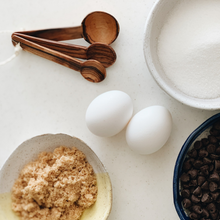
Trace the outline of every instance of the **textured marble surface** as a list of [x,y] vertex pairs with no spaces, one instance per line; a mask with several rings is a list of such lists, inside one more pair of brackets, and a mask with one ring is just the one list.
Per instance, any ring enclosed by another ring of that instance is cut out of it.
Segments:
[[[112,45],[117,54],[117,60],[115,64],[107,69],[107,77],[101,84],[94,84],[84,80],[79,73],[24,51],[15,59],[9,63],[0,67],[0,167],[16,147],[24,141],[37,135],[48,133],[64,133],[78,137],[88,144],[97,154],[108,170],[113,186],[113,205],[109,220],[121,220],[146,219],[165,220],[178,219],[173,203],[172,186],[173,171],[176,159],[180,149],[185,140],[192,131],[205,120],[219,111],[207,111],[191,108],[178,102],[164,93],[155,82],[148,71],[143,54],[143,36],[146,19],[150,10],[156,0],[142,0],[136,1],[126,0],[96,0],[92,1],[86,0],[77,1],[73,0],[55,1],[49,0],[45,1],[11,0],[2,2],[0,9],[0,30],[10,30],[14,31],[22,29],[28,30],[57,27],[74,26],[79,25],[85,16],[92,11],[102,10],[112,14],[118,21],[120,25],[120,33],[118,38]],[[87,128],[85,122],[85,112],[91,101],[100,94],[113,89],[122,90],[131,96],[134,106],[134,114],[146,107],[153,105],[162,105],[169,109],[173,118],[173,129],[170,138],[164,147],[154,154],[145,156],[136,154],[129,149],[126,143],[124,130],[114,137],[108,138],[100,138],[93,135]],[[0,34],[0,62],[12,54],[14,49],[11,43],[10,34]],[[72,43],[89,46],[83,39],[72,41]]]

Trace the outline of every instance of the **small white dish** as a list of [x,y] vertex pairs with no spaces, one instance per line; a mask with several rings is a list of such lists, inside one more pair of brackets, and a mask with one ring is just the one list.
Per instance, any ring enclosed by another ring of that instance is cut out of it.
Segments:
[[167,78],[159,61],[157,54],[157,44],[158,38],[160,34],[161,29],[168,16],[170,11],[172,10],[175,5],[179,0],[158,0],[155,4],[150,12],[146,22],[144,36],[144,44],[143,46],[145,59],[150,72],[153,77],[159,86],[168,94],[175,99],[182,103],[195,108],[211,110],[220,109],[220,98],[208,99],[203,99],[197,98],[187,95],[174,86],[174,84]]
[[17,179],[22,168],[28,163],[36,159],[38,154],[43,151],[52,152],[56,148],[60,146],[72,147],[74,146],[85,154],[88,161],[91,165],[97,177],[98,193],[97,200],[95,204],[90,208],[84,212],[80,220],[106,220],[110,213],[112,205],[112,188],[110,179],[108,174],[103,164],[89,146],[79,139],[65,134],[47,134],[43,135],[37,136],[24,142],[16,148],[16,149],[7,160],[3,166],[0,172],[0,220],[13,220],[18,218],[12,211],[10,205],[11,201],[10,196],[10,192],[15,180]]

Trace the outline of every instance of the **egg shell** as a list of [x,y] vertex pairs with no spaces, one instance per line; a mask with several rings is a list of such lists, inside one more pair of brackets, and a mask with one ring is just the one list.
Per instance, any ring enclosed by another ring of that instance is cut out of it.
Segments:
[[112,90],[114,91],[109,91],[102,94],[95,98],[90,104],[87,110],[85,120],[86,120],[86,124],[89,130],[94,134],[98,136],[105,137],[109,137],[113,136],[117,134],[124,129],[131,118],[133,113],[133,106],[132,101],[129,95],[124,92],[116,90]]
[[127,127],[126,132],[126,139],[127,143],[132,150],[140,154],[151,154],[155,152],[161,148],[167,141],[171,133],[172,127],[172,117],[169,111],[165,107],[161,106],[152,106],[144,109],[139,112],[132,118]]

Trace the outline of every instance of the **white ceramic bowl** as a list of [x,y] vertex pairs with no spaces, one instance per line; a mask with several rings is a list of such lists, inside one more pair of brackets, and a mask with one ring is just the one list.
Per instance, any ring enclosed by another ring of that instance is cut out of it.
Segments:
[[37,136],[24,142],[20,145],[16,149],[7,160],[3,166],[0,172],[0,220],[11,220],[18,219],[11,210],[10,205],[11,202],[10,197],[10,192],[15,180],[17,179],[22,168],[28,163],[36,159],[39,153],[45,151],[52,152],[56,148],[60,146],[72,147],[74,146],[84,153],[88,161],[92,166],[97,177],[98,193],[97,200],[95,204],[89,209],[84,212],[80,220],[106,220],[110,214],[112,203],[112,188],[110,179],[108,174],[105,168],[99,159],[89,146],[79,139],[65,134],[44,134],[46,135]]
[[148,18],[146,22],[144,37],[144,53],[146,62],[150,72],[155,80],[162,89],[168,94],[172,97],[181,102],[192,107],[203,109],[211,110],[220,109],[220,98],[210,99],[201,99],[189,96],[185,94],[173,85],[173,84],[166,76],[160,64],[157,54],[157,41],[162,27],[167,18],[168,14],[179,0],[158,0],[153,7],[149,14]]

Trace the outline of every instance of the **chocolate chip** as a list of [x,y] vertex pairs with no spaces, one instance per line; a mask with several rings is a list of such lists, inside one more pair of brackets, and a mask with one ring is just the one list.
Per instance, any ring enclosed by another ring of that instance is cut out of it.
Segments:
[[191,179],[196,179],[198,172],[199,171],[195,169],[191,169],[193,170],[188,171],[189,176],[190,174]]
[[188,174],[184,173],[183,173],[180,178],[182,182],[186,183],[187,182],[191,179],[190,178]]
[[198,185],[197,182],[197,180],[195,178],[193,181],[192,179],[189,183],[189,186],[194,186],[194,187]]
[[200,199],[200,201],[203,195],[203,191],[200,191],[202,192],[198,195],[196,196]]
[[199,169],[198,171],[198,176],[205,176],[204,173],[202,173]]
[[199,219],[199,215],[196,213],[190,213],[189,217],[192,219]]
[[216,150],[216,154],[219,155],[220,155],[220,147],[217,147]]
[[211,216],[213,220],[216,220],[218,217],[218,212],[214,212],[216,213],[210,213]]
[[217,190],[218,186],[218,184],[214,182],[210,182],[209,185],[209,189],[211,192],[215,192]]
[[209,144],[207,147],[207,152],[211,154],[215,153],[216,147],[214,144]]
[[208,151],[207,151],[204,149],[200,149],[198,154],[200,158],[203,158],[208,156]]
[[191,186],[189,189],[189,190],[192,195],[193,191],[197,188],[195,186]]
[[214,173],[210,175],[209,179],[211,180],[209,181],[219,182],[220,178],[217,172],[214,172]]
[[220,157],[220,156],[215,154],[211,154],[209,155],[210,159],[214,160],[218,160]]
[[214,166],[215,165],[211,164],[209,166],[209,172],[212,172],[214,170]]
[[200,160],[196,160],[193,164],[194,167],[198,169],[203,165],[203,162]]
[[203,176],[198,176],[197,182],[200,187],[205,181],[207,179]]
[[203,215],[206,219],[207,218],[209,217],[209,213],[207,209],[203,208],[202,213],[202,217]]
[[210,135],[209,134],[208,139],[211,144],[216,144],[218,141],[216,137],[212,135]]
[[192,158],[187,159],[190,161],[188,162],[191,162],[192,165],[195,161],[195,160],[196,159]]
[[216,203],[215,202],[216,206],[216,209],[219,210],[220,210],[220,204]]
[[220,121],[218,121],[213,124],[213,128],[217,130],[220,130]]
[[205,190],[208,190],[209,189],[209,185],[208,181],[206,181],[202,184],[201,188]]
[[187,189],[189,189],[189,185],[188,184],[184,184],[183,182],[182,187],[182,188]]
[[198,186],[193,192],[193,194],[197,196],[201,195],[201,191],[202,191],[200,186]]
[[184,198],[183,201],[183,207],[187,209],[187,208],[191,207],[192,204],[190,200],[186,198]]
[[209,142],[208,138],[204,138],[200,141],[202,141],[203,146],[207,146],[209,143]]
[[220,161],[219,160],[215,160],[215,170],[218,170],[216,171],[220,170]]
[[194,203],[199,203],[200,201],[200,199],[194,195],[191,196],[191,201]]
[[206,206],[207,210],[211,213],[215,213],[216,211],[216,205],[213,203],[211,203]]
[[207,165],[203,165],[205,166],[200,167],[200,169],[202,172],[203,173],[206,175],[209,175],[209,166]]
[[202,206],[196,205],[195,204],[192,208],[193,211],[198,214],[202,214],[202,210],[203,211],[201,207]]
[[203,163],[206,165],[208,165],[212,163],[212,160],[209,159],[205,157],[204,159],[203,157]]
[[189,157],[196,158],[197,156],[197,151],[194,149],[193,149],[187,153]]
[[186,171],[190,170],[192,166],[191,162],[192,161],[188,160],[184,162],[183,165],[183,170]]
[[182,197],[186,198],[190,198],[190,190],[188,189],[183,189],[181,192]]
[[214,201],[215,200],[216,201],[220,194],[219,192],[215,192],[211,193],[211,195]]
[[197,150],[201,148],[203,145],[201,141],[196,141],[194,144],[194,148]]
[[220,198],[219,196],[216,200],[216,201],[220,206]]
[[218,136],[220,132],[219,130],[218,130],[213,127],[212,127],[209,132],[210,132],[210,134],[214,136]]
[[212,197],[207,193],[204,193],[201,199],[201,202],[206,203],[210,203],[212,201]]

